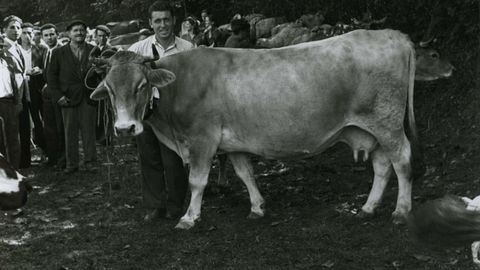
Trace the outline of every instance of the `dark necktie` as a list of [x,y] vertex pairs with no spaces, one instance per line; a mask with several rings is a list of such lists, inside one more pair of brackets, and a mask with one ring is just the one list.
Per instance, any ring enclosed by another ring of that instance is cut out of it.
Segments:
[[21,51],[17,44],[16,43],[15,47],[18,54],[20,58],[21,62],[21,68],[23,72],[25,68],[25,60]]
[[[157,49],[156,48],[155,44],[152,44],[152,51],[153,57],[156,61],[157,60],[161,57],[159,57],[159,53]],[[153,62],[150,62],[152,70],[153,69],[157,68],[156,67],[155,62],[151,61]]]
[[51,53],[51,49],[50,51],[48,48],[47,53],[45,57],[44,64],[44,69],[46,69],[50,61]]

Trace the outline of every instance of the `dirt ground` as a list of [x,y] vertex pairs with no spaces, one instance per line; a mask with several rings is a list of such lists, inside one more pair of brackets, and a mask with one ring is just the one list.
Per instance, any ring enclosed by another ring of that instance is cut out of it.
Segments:
[[[218,169],[212,170],[203,205],[202,220],[194,229],[187,231],[173,230],[177,221],[159,220],[149,223],[143,222],[140,176],[135,147],[123,141],[112,152],[99,146],[99,154],[104,162],[97,173],[83,171],[68,177],[39,165],[23,172],[35,188],[22,212],[18,215],[0,214],[0,269],[269,269],[430,269],[473,269],[469,247],[446,250],[431,250],[415,243],[410,239],[406,228],[393,226],[390,216],[394,209],[397,191],[396,179],[392,179],[377,216],[368,220],[356,218],[356,214],[364,202],[370,189],[373,175],[369,162],[355,164],[350,150],[341,144],[314,158],[281,162],[254,158],[255,170],[259,187],[267,202],[267,215],[261,220],[246,220],[250,206],[246,190],[229,165],[228,174],[230,185],[224,189],[215,184]],[[461,95],[455,95],[449,90],[455,82],[447,80],[416,84],[416,115],[427,166],[427,173],[413,184],[414,207],[427,200],[440,197],[448,193],[473,197],[480,194],[480,159],[478,99],[474,98],[478,89],[464,89]]]

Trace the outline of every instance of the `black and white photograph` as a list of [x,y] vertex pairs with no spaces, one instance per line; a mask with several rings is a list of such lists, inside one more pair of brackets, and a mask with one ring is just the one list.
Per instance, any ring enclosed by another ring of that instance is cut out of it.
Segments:
[[416,270],[480,270],[480,1],[474,0],[76,0],[0,0],[0,270],[235,269]]

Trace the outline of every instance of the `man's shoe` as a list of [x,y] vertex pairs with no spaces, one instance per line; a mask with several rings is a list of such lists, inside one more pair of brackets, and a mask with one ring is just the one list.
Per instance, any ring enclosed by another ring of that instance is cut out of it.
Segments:
[[166,212],[165,208],[159,208],[151,210],[144,216],[144,221],[147,222],[154,221],[152,220],[158,219],[164,217],[165,217]]
[[72,174],[78,171],[78,167],[71,167],[64,169],[63,173],[69,175],[67,174]]
[[93,161],[89,162],[84,163],[84,167],[86,171],[93,172],[97,171],[98,169],[97,163]]
[[170,220],[174,220],[178,219],[182,216],[183,212],[182,210],[178,209],[171,209],[173,210],[168,210],[165,215],[165,218]]

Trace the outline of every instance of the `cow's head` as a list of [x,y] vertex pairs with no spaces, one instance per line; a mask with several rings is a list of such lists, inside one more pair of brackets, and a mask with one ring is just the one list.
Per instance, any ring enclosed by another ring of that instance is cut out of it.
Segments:
[[104,61],[106,72],[106,77],[97,87],[90,96],[94,100],[98,100],[110,98],[114,114],[114,126],[116,135],[138,135],[143,132],[143,127],[142,122],[147,106],[151,106],[153,98],[153,87],[160,88],[169,84],[175,80],[175,75],[170,71],[163,69],[152,69],[150,65],[151,59],[147,59],[135,53],[127,51],[119,51],[109,59]]
[[429,47],[429,42],[419,42],[421,43],[415,46],[416,56],[416,65],[415,80],[422,81],[429,81],[444,78],[450,77],[452,75],[454,68],[450,61],[442,57],[437,50]]

